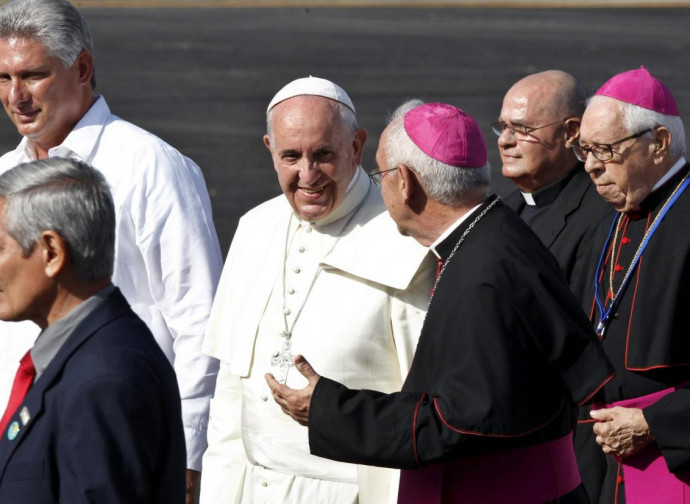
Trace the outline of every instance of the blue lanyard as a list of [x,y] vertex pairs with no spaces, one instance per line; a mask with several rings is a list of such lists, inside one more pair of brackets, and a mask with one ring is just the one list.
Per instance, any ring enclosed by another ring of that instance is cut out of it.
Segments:
[[[602,300],[600,294],[600,282],[599,278],[603,265],[608,247],[611,241],[614,228],[621,214],[619,213],[614,217],[607,240],[602,251],[595,274],[595,298],[597,306],[601,315],[599,322],[596,327],[596,333],[602,338],[606,328],[611,314],[616,306],[621,294],[628,282],[650,240],[668,211],[690,183],[690,179],[687,174],[682,183],[663,207],[650,228],[646,233],[641,244],[636,253],[617,293],[612,299],[611,303],[608,309],[604,309],[605,304]],[[615,261],[614,256],[609,259]]]

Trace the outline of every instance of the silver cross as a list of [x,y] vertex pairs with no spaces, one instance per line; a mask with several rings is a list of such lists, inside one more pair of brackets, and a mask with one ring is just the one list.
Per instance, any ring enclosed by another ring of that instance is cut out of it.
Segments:
[[276,377],[281,384],[286,384],[287,375],[290,368],[294,366],[294,358],[291,352],[291,344],[289,339],[284,339],[281,351],[273,355],[271,359],[271,366],[279,366],[279,371]]

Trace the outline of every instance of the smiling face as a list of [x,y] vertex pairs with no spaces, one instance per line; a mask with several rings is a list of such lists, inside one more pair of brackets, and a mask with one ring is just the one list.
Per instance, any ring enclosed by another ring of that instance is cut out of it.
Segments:
[[[613,158],[605,162],[599,161],[590,152],[584,165],[596,187],[599,194],[618,211],[626,212],[638,209],[643,200],[651,193],[653,187],[663,174],[666,167],[654,163],[654,140],[647,135],[633,139],[627,140],[613,147]],[[623,125],[623,114],[616,101],[610,98],[597,97],[586,109],[582,122],[580,144],[587,147],[597,144],[608,144],[635,133],[627,130]]]
[[362,149],[367,136],[364,130],[349,132],[338,112],[335,101],[317,96],[296,96],[276,105],[271,111],[271,136],[265,136],[264,141],[271,153],[281,188],[295,212],[302,220],[313,221],[325,218],[343,201],[348,186],[361,161]]
[[528,140],[521,140],[507,127],[498,138],[499,151],[503,165],[502,172],[503,176],[510,179],[525,192],[532,192],[556,182],[568,173],[574,166],[576,162],[567,144],[572,136],[576,135],[579,120],[570,113],[562,102],[567,91],[573,87],[572,77],[560,72],[551,71],[529,76],[514,84],[504,98],[499,120],[507,124],[535,127],[547,126],[531,133]]
[[40,154],[61,143],[80,119],[91,104],[92,94],[90,83],[92,72],[92,62],[90,53],[82,52],[77,59],[70,67],[66,68],[60,59],[48,53],[44,45],[34,39],[9,37],[0,40],[0,98],[7,113],[21,135],[29,138]]

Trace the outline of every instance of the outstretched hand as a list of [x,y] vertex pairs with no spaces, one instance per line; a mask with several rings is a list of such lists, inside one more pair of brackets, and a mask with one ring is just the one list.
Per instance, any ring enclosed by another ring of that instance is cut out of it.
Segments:
[[593,427],[597,442],[601,447],[604,453],[624,458],[635,454],[652,442],[654,438],[644,417],[641,409],[616,406],[616,407],[606,409],[592,410],[590,414],[596,421]]
[[306,359],[301,355],[297,355],[294,361],[295,367],[308,381],[308,385],[302,389],[293,389],[278,382],[273,375],[269,373],[265,375],[268,385],[271,390],[274,399],[284,412],[302,425],[307,426],[308,424],[310,404],[314,389],[320,377],[314,370]]

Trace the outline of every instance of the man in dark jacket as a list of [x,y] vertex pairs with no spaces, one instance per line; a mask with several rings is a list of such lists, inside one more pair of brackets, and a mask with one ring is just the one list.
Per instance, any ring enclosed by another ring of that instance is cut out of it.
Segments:
[[185,446],[181,419],[179,392],[173,369],[142,320],[130,308],[122,294],[110,281],[114,262],[115,216],[111,195],[104,176],[84,163],[55,157],[19,165],[0,176],[0,319],[7,321],[32,320],[42,329],[32,349],[25,355],[15,379],[9,403],[0,422],[0,503],[15,503],[182,504],[185,498]]

